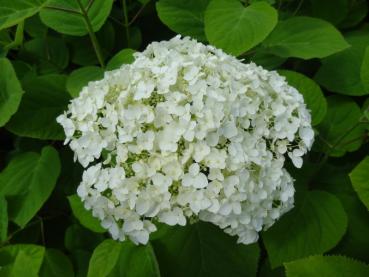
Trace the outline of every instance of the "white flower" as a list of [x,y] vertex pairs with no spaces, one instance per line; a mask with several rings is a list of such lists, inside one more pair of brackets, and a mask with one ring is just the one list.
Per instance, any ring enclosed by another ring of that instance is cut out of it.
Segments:
[[68,110],[58,117],[57,121],[64,129],[67,143],[74,152],[75,158],[85,168],[77,193],[85,205],[117,241],[129,239],[138,244],[146,244],[156,228],[154,222],[162,222],[169,225],[185,225],[190,217],[213,223],[230,235],[236,235],[240,243],[249,244],[258,240],[258,232],[271,226],[281,216],[293,207],[294,195],[293,179],[283,167],[287,155],[296,167],[302,167],[303,156],[311,148],[314,138],[310,115],[303,101],[302,95],[275,72],[270,72],[252,63],[246,64],[216,48],[199,43],[189,38],[177,36],[171,40],[151,43],[142,53],[136,53],[134,62],[114,71],[106,72],[103,80],[90,82],[68,106]]
[[299,135],[308,148],[309,150],[314,140],[314,133],[311,127],[303,127],[299,129]]
[[176,207],[172,210],[174,211],[165,211],[159,214],[158,217],[159,221],[167,224],[172,226],[175,225],[179,225],[184,226],[186,223],[186,219],[184,215],[183,216],[183,212],[180,208]]
[[192,186],[195,188],[204,188],[207,186],[208,182],[206,175],[200,172],[200,168],[198,163],[193,163],[189,168],[189,172],[185,174],[184,175],[182,181],[182,185],[186,187]]
[[155,137],[155,135],[153,131],[148,131],[144,133],[139,133],[137,136],[137,145],[138,145],[140,150],[148,150],[148,151],[152,150]]
[[303,163],[303,159],[301,158],[304,154],[304,152],[302,150],[298,149],[294,149],[293,151],[288,153],[288,155],[291,159],[295,167],[300,168],[301,168]]
[[206,155],[207,156],[210,152],[210,147],[204,141],[200,141],[194,144],[194,151],[193,158],[197,163],[202,161]]
[[65,134],[67,139],[67,141],[69,141],[68,139],[72,137],[75,131],[75,129],[74,122],[65,115],[67,114],[63,114],[57,117],[57,122],[63,126]]

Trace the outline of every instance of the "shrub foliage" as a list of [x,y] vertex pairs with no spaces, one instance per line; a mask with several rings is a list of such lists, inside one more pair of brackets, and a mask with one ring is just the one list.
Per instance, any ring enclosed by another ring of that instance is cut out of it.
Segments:
[[[369,117],[369,43],[368,2],[364,0],[147,0],[0,0],[0,270],[0,276],[278,276],[369,276],[369,150],[368,143]],[[133,52],[143,50],[148,43],[171,38],[177,34],[190,36],[204,43],[209,43],[247,62],[252,61],[270,70],[276,70],[303,94],[306,103],[312,114],[312,121],[315,131],[315,142],[311,153],[305,158],[303,169],[289,169],[296,182],[295,208],[269,229],[262,233],[259,242],[251,245],[237,244],[235,239],[211,224],[197,223],[181,227],[160,226],[147,246],[137,246],[128,241],[123,243],[112,240],[75,194],[81,178],[81,167],[73,162],[73,153],[63,145],[64,132],[55,119],[88,82],[100,79],[105,71],[133,61]]]

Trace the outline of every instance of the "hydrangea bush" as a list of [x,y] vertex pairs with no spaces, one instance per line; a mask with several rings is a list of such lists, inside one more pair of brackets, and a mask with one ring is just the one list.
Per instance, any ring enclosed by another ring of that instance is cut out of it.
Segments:
[[257,241],[259,231],[270,226],[283,214],[293,208],[294,181],[284,167],[285,156],[289,156],[296,167],[302,167],[302,157],[312,145],[314,135],[309,114],[301,94],[275,72],[270,72],[252,63],[246,64],[216,48],[199,43],[187,37],[182,39],[178,36],[170,40],[152,43],[141,53],[136,53],[134,63],[105,73],[103,80],[91,82],[83,88],[78,98],[72,100],[66,112],[57,119],[63,125],[67,140],[77,159],[86,169],[77,192],[85,204],[109,231],[114,239],[125,240],[126,235],[136,243],[147,244],[150,233],[157,230],[153,219],[169,225],[185,225],[188,220],[201,220],[211,222],[232,235],[238,235],[238,242],[249,244]]
[[368,0],[78,0],[0,0],[0,276],[155,277],[225,277],[253,276],[262,277],[369,276],[369,223],[368,219],[369,157],[368,137],[369,125],[369,57]]

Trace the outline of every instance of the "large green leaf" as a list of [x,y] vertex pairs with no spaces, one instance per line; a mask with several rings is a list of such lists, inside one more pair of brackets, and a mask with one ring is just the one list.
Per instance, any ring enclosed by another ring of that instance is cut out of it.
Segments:
[[35,15],[29,18],[25,21],[25,27],[24,25],[25,32],[34,38],[40,38],[45,37],[47,36],[48,28],[42,23],[38,14]]
[[311,110],[312,118],[312,125],[316,125],[320,123],[323,119],[327,111],[327,102],[319,86],[316,82],[302,74],[295,72],[287,70],[278,71],[281,75],[285,76],[289,84],[297,89],[303,96],[306,104],[309,110]]
[[366,0],[348,0],[349,4],[349,8],[348,13],[345,19],[341,22],[340,27],[346,28],[350,28],[360,23],[366,16],[368,12],[368,1]]
[[130,242],[125,242],[122,246],[122,248],[119,259],[117,265],[113,270],[110,276],[112,277],[116,276],[127,277],[160,277],[160,273],[158,264],[151,244],[143,246],[137,246]]
[[19,53],[20,58],[32,64],[37,65],[37,69],[42,75],[45,74],[57,73],[60,72],[67,67],[69,60],[69,54],[68,49],[65,42],[62,38],[47,37],[45,38],[38,38],[28,41],[24,43],[23,48]]
[[113,4],[113,0],[97,0],[93,1],[87,0],[49,0],[47,5],[40,11],[40,17],[44,24],[60,33],[77,36],[82,36],[88,34],[88,30],[87,26],[91,24],[92,31],[95,32],[101,28],[109,15]]
[[369,94],[369,88],[364,86],[363,81],[366,83],[368,76],[367,68],[363,68],[367,62],[365,58],[366,48],[369,44],[369,33],[366,31],[356,31],[346,35],[346,39],[352,46],[344,51],[322,60],[322,64],[315,77],[318,83],[327,88],[328,90],[342,94],[348,95],[359,96]]
[[88,277],[120,276],[123,277],[160,277],[160,273],[153,250],[150,244],[143,246],[137,246],[130,242],[126,242],[122,243],[109,239],[102,242],[94,251],[89,264]]
[[136,51],[132,49],[127,48],[120,51],[115,55],[111,58],[106,67],[106,70],[112,70],[117,69],[124,64],[130,64],[134,61],[134,57],[133,55]]
[[47,146],[42,149],[41,154],[30,152],[21,154],[15,157],[0,174],[0,194],[6,197],[9,204],[8,208],[9,214],[9,218],[22,227],[26,225],[43,205],[50,195],[55,185],[60,172],[60,163],[58,153],[54,148]]
[[304,196],[293,210],[284,216],[267,231],[263,234],[263,238],[269,257],[272,267],[276,267],[286,262],[316,254],[321,254],[333,248],[340,240],[346,231],[347,223],[347,216],[339,200],[333,195],[329,193],[321,191],[305,192]]
[[258,65],[262,66],[266,69],[271,70],[280,67],[286,60],[286,58],[281,57],[277,56],[267,53],[263,52],[261,48],[258,48],[256,52],[250,57],[250,61],[254,62]]
[[316,177],[316,181],[320,188],[336,195],[340,200],[348,216],[348,226],[346,234],[341,241],[332,251],[335,254],[341,254],[360,259],[366,262],[369,262],[369,257],[367,254],[369,247],[369,238],[367,234],[369,233],[369,216],[367,208],[362,204],[352,186],[349,175],[351,168],[345,167],[338,167],[327,165],[321,169],[321,172]]
[[63,254],[60,250],[52,249],[46,249],[44,259],[41,267],[39,276],[44,277],[65,277],[74,276],[73,267],[72,263],[71,262],[67,256]]
[[93,253],[89,264],[88,277],[103,277],[108,276],[116,265],[117,264],[122,247],[122,243],[109,239],[107,239],[97,246]]
[[301,16],[296,16],[280,22],[279,23],[267,39],[263,42],[263,46],[271,53],[283,57],[295,57],[304,59],[321,58],[328,56],[341,51],[349,47],[349,44],[344,39],[340,32],[331,24],[321,19]]
[[367,46],[364,53],[363,58],[363,59],[360,70],[360,76],[362,84],[363,84],[364,90],[368,92],[369,94],[369,46]]
[[235,238],[228,235],[218,227],[209,223],[200,222],[194,225],[188,225],[184,227],[173,227],[163,236],[153,242],[155,251],[157,254],[160,268],[163,276],[210,276],[214,277],[221,276],[255,276],[259,257],[259,249],[257,244],[247,245],[237,244]]
[[339,23],[347,16],[348,12],[348,0],[310,0],[311,3],[313,16],[326,20],[332,23],[333,24],[337,24]]
[[93,216],[91,211],[86,209],[83,204],[80,198],[75,194],[73,195],[68,197],[68,200],[72,210],[73,214],[83,226],[95,232],[102,233],[106,231],[101,225],[99,220]]
[[174,31],[181,34],[193,37],[202,41],[205,41],[206,39],[204,32],[204,13],[207,6],[210,0],[159,0],[156,4],[158,15],[161,21]]
[[65,110],[70,98],[69,94],[66,91],[66,77],[62,75],[46,75],[27,79],[23,83],[23,87],[26,92],[24,95],[17,113],[11,119],[6,126],[7,129],[20,136],[42,139],[64,140],[64,133],[62,128],[56,121],[56,117],[62,113]]
[[361,262],[353,260],[353,259],[341,256],[313,256],[306,258],[291,262],[285,264],[286,272],[286,277],[314,277],[318,276],[331,277],[365,277],[369,276],[369,266]]
[[104,70],[99,67],[95,66],[87,66],[89,67],[84,67],[74,70],[70,75],[67,80],[66,87],[69,93],[72,97],[77,97],[82,89],[83,87],[87,85],[89,81],[93,81],[98,80],[103,78],[104,74]]
[[328,108],[327,113],[322,122],[318,125],[319,137],[315,146],[317,151],[328,152],[332,156],[341,156],[348,152],[356,151],[361,145],[364,137],[365,125],[358,123],[362,115],[360,108],[353,100],[347,97],[339,96],[329,96],[327,98]]
[[360,162],[354,169],[350,174],[350,177],[353,187],[361,200],[367,208],[369,211],[369,156],[368,156]]
[[12,65],[8,59],[2,58],[1,57],[0,62],[1,73],[0,76],[0,127],[1,127],[7,122],[8,122],[11,117],[17,110],[21,101],[22,96],[24,92],[23,91]]
[[205,13],[205,29],[206,35],[210,43],[217,47],[222,48],[224,51],[237,56],[243,53],[263,41],[273,29],[276,25],[278,16],[277,11],[268,4],[264,2],[258,2],[250,5],[245,8],[238,0],[213,0],[208,6]]
[[0,196],[0,242],[2,242],[6,240],[7,239],[8,225],[8,218],[7,203],[6,198],[5,200],[4,196]]
[[90,258],[92,254],[92,252],[83,250],[76,250],[71,253],[75,270],[75,276],[78,277],[86,277],[88,272],[88,267]]
[[44,247],[28,244],[19,244],[15,245],[11,245],[4,247],[0,249],[0,276],[5,277],[18,277],[24,276],[37,277],[40,268],[43,260],[45,251]]
[[19,251],[13,264],[11,267],[10,276],[21,276],[38,277],[39,275],[37,271],[38,271],[39,265],[39,261],[42,260],[43,252],[44,254],[44,249],[41,250],[43,251],[38,251],[36,255],[36,253],[32,253],[32,255],[31,255],[25,251],[21,250]]
[[48,0],[17,0],[13,1],[9,0],[0,0],[0,30],[10,27],[17,24],[27,18],[37,13]]

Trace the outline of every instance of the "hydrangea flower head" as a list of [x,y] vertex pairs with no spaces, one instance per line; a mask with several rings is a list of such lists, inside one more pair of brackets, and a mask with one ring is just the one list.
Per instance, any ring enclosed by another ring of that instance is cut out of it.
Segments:
[[284,78],[252,63],[246,64],[216,48],[199,43],[187,37],[178,36],[168,41],[153,42],[141,53],[135,53],[135,61],[116,70],[107,72],[102,80],[91,82],[83,88],[79,96],[71,101],[66,112],[56,119],[65,129],[66,141],[85,170],[77,192],[84,204],[110,233],[114,239],[123,241],[127,238],[138,244],[147,244],[150,234],[157,229],[155,223],[160,222],[170,225],[184,225],[196,219],[213,223],[229,234],[237,236],[240,243],[248,244],[257,241],[259,231],[270,226],[282,215],[293,207],[294,197],[293,180],[284,167],[286,158],[290,158],[296,167],[302,167],[302,156],[310,149],[314,138],[310,115],[299,92],[287,84]]

